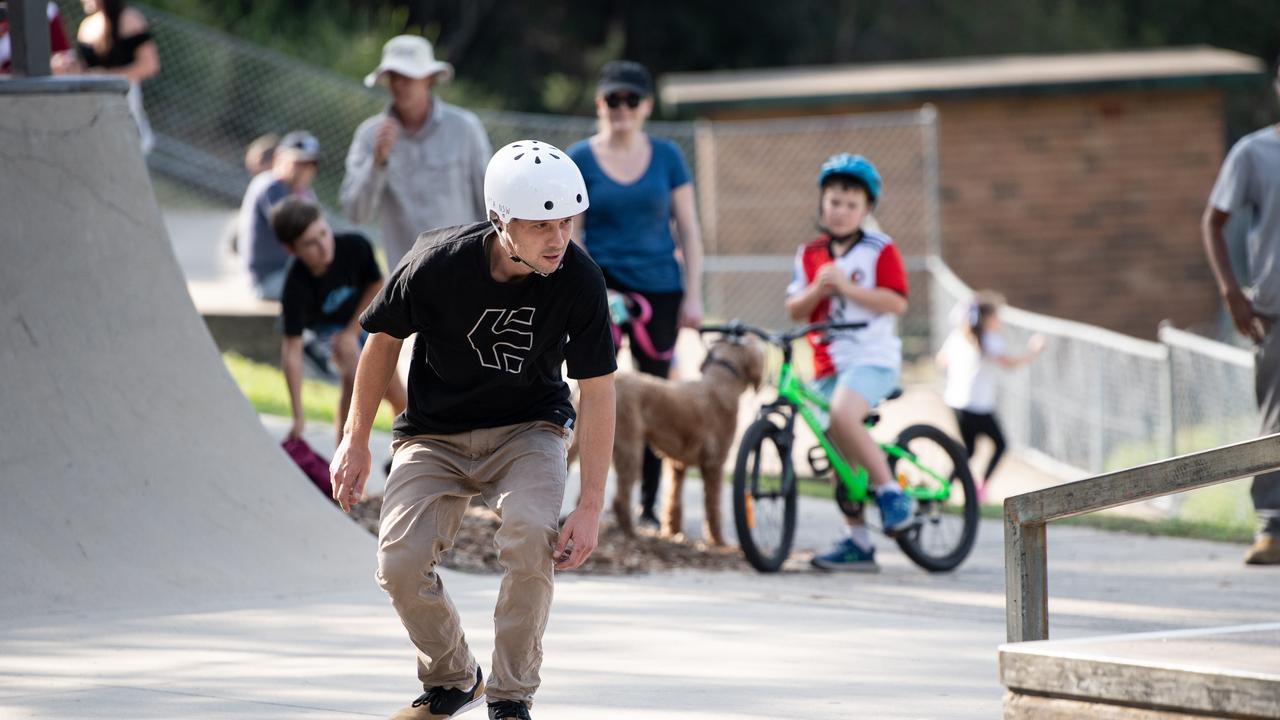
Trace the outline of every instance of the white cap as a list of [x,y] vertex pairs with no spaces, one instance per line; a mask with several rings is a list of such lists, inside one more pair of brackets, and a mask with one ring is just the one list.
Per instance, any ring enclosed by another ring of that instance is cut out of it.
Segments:
[[401,35],[392,38],[384,45],[381,63],[374,71],[367,75],[364,81],[366,86],[372,87],[379,82],[385,72],[394,72],[416,80],[438,74],[442,75],[441,82],[446,82],[451,79],[454,73],[453,66],[446,62],[436,60],[431,43],[421,36]]
[[505,146],[497,151],[488,163],[484,179],[484,191],[487,208],[496,213],[504,224],[512,219],[537,220],[561,219],[574,216],[586,210],[589,205],[586,186],[582,174],[574,162],[558,148],[538,140],[520,140]]

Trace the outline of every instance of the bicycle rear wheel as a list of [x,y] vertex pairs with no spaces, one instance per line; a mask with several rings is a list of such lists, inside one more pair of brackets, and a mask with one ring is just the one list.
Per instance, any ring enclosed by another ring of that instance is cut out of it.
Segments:
[[735,525],[739,543],[748,562],[760,572],[776,572],[789,555],[794,536],[796,521],[797,487],[788,444],[785,450],[779,443],[779,436],[784,432],[769,420],[759,419],[749,426],[742,438],[733,476],[733,501]]
[[897,438],[896,444],[917,458],[919,466],[906,459],[888,458],[894,477],[905,480],[908,487],[939,489],[939,480],[923,470],[928,470],[947,481],[950,487],[950,496],[946,501],[916,500],[916,515],[917,524],[895,539],[908,558],[930,572],[948,572],[963,562],[970,552],[975,541],[979,522],[979,505],[974,481],[970,472],[966,453],[952,438],[936,427],[925,425],[915,425],[905,429]]

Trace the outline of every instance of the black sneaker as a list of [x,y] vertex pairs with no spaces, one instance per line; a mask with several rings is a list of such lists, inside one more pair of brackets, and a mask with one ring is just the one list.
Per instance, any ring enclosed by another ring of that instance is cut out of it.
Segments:
[[510,700],[498,700],[488,702],[488,714],[489,720],[532,720],[527,706],[522,702]]
[[481,671],[477,667],[475,684],[468,690],[440,687],[433,687],[414,700],[411,706],[402,709],[392,716],[390,720],[441,720],[454,717],[479,705],[485,699],[484,692],[485,688]]

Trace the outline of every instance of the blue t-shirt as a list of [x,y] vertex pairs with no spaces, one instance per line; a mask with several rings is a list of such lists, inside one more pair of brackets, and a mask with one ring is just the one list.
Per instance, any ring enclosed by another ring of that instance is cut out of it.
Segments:
[[583,240],[590,255],[607,274],[630,289],[649,292],[678,292],[683,286],[681,271],[674,255],[675,245],[671,230],[672,209],[671,192],[691,180],[690,170],[678,146],[668,140],[650,137],[651,159],[643,175],[633,183],[624,185],[608,177],[597,162],[587,140],[573,144],[567,152],[581,170],[588,190],[589,206],[585,214]]

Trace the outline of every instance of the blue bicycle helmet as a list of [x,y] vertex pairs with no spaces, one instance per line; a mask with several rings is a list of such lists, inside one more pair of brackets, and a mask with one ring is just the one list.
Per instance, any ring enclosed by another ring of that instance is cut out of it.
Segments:
[[846,153],[839,153],[828,158],[822,165],[817,180],[820,188],[828,178],[834,175],[848,176],[860,182],[867,190],[871,203],[876,203],[881,193],[882,183],[881,177],[875,166],[863,156]]

